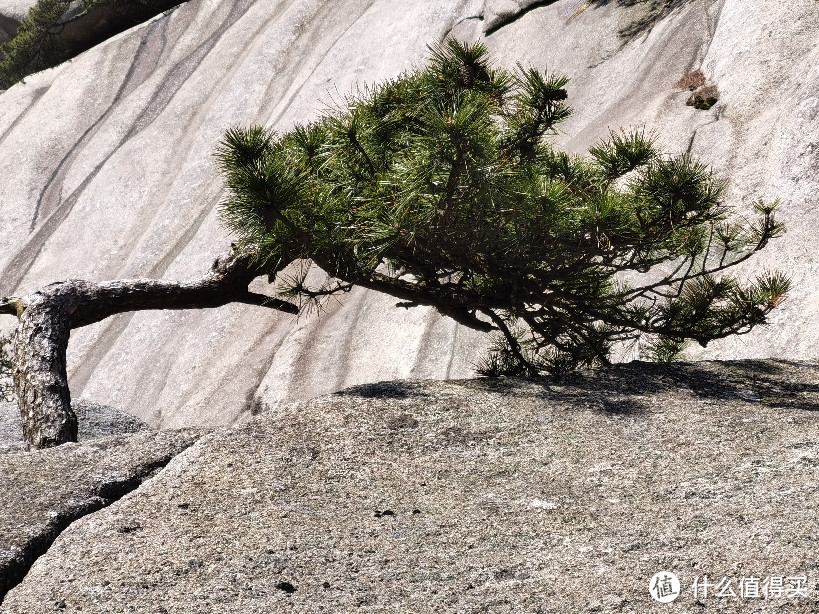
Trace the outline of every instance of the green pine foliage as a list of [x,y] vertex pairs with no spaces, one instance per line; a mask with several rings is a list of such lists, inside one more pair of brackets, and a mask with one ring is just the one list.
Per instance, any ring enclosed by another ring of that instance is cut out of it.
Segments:
[[[566,76],[520,67],[513,72],[493,66],[484,47],[451,41],[433,49],[428,67],[371,88],[312,122],[280,135],[261,127],[229,129],[216,153],[229,195],[221,209],[222,219],[244,249],[253,252],[271,276],[285,282],[284,294],[310,301],[358,285],[394,295],[405,305],[430,305],[467,326],[499,335],[481,370],[489,374],[531,374],[607,363],[614,344],[642,339],[665,361],[690,338],[702,344],[765,324],[766,315],[781,302],[789,287],[789,280],[778,272],[762,272],[755,280],[742,282],[729,272],[783,231],[775,216],[776,204],[758,203],[756,221],[740,221],[723,202],[725,183],[691,155],[665,156],[643,131],[613,133],[583,157],[561,152],[548,143],[558,124],[570,116]],[[315,262],[333,278],[324,288],[308,287],[304,266],[284,270],[293,262]]]
[[55,38],[51,31],[69,8],[70,0],[40,0],[34,5],[20,25],[14,38],[0,46],[0,88],[6,88],[29,74],[55,65],[66,58],[55,47],[54,42]]

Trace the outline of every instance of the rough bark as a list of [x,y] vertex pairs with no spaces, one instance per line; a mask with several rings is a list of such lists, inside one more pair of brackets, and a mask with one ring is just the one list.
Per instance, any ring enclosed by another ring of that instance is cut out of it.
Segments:
[[249,257],[232,252],[217,259],[208,274],[199,280],[188,282],[142,279],[94,283],[81,280],[71,280],[52,284],[28,296],[0,299],[0,313],[15,314],[19,321],[14,340],[15,369],[13,373],[14,387],[21,415],[25,440],[30,448],[46,448],[77,440],[77,421],[71,408],[66,366],[66,351],[71,330],[99,321],[117,313],[153,309],[195,309],[221,306],[235,301],[297,313],[299,309],[293,304],[249,291],[248,284],[261,273]]

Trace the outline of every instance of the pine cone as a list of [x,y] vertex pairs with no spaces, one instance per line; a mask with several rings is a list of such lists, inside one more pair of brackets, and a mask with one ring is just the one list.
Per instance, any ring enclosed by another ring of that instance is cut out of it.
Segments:
[[567,91],[563,88],[550,90],[544,93],[544,99],[549,102],[555,102],[559,101],[566,100],[568,96]]
[[490,76],[485,67],[479,64],[464,64],[459,69],[459,85],[468,88],[473,87],[476,81],[485,82],[490,82]]
[[459,85],[466,87],[472,87],[474,83],[477,72],[475,66],[464,65],[459,68]]

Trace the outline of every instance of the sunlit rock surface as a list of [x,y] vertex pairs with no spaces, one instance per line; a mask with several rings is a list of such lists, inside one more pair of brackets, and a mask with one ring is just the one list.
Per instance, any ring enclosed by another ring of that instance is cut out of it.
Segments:
[[19,23],[25,16],[32,7],[36,4],[36,0],[0,0],[0,17],[12,19]]
[[[0,604],[1,614],[155,612],[186,613],[408,613],[600,614],[690,612],[815,614],[817,577],[815,501],[819,495],[819,381],[814,365],[781,361],[738,361],[668,365],[632,364],[598,372],[529,380],[403,381],[353,387],[337,394],[294,404],[232,428],[214,429],[132,492],[67,527]],[[0,517],[0,566],[4,544],[29,544],[28,527],[42,531],[44,509],[77,513],[57,497],[42,495],[40,472],[53,469],[42,485],[53,486],[55,477],[77,476],[67,495],[82,503],[100,484],[87,478],[98,471],[108,484],[111,464],[131,471],[173,443],[174,433],[141,434],[26,454],[0,454],[0,484],[7,482],[9,514]],[[768,576],[805,577],[803,597],[791,590],[751,601],[740,596],[739,579],[759,576],[760,596]],[[682,591],[673,607],[651,601],[650,578],[661,569],[678,574]],[[705,576],[730,581],[733,598],[693,591],[693,584]]]
[[[511,66],[517,61],[568,73],[575,113],[556,138],[570,150],[583,151],[611,129],[640,125],[655,132],[668,152],[692,151],[731,179],[730,199],[741,211],[750,212],[752,200],[782,198],[788,233],[753,260],[752,269],[781,268],[793,274],[794,292],[766,329],[712,346],[704,355],[727,358],[758,357],[814,359],[818,312],[815,194],[819,193],[819,5],[813,0],[772,3],[761,0],[691,0],[636,34],[622,36],[640,17],[640,6],[622,7],[616,2],[588,4],[583,0],[538,3],[494,1],[320,0],[192,0],[173,11],[103,43],[62,66],[28,78],[0,95],[0,294],[29,292],[44,284],[69,277],[97,280],[128,277],[192,278],[200,276],[231,241],[218,222],[217,208],[224,191],[214,169],[212,151],[226,127],[259,123],[284,130],[334,104],[361,85],[392,77],[423,63],[429,45],[450,35],[469,40],[485,39],[498,62]],[[119,316],[75,333],[68,352],[72,394],[129,411],[156,427],[222,423],[246,418],[253,411],[360,383],[387,379],[467,377],[484,339],[425,308],[399,309],[390,297],[356,290],[325,305],[322,313],[294,318],[243,305],[201,312],[149,312]],[[720,90],[719,103],[703,112],[684,104],[690,93],[674,84],[697,68]],[[504,25],[488,27],[489,14],[502,15]]]

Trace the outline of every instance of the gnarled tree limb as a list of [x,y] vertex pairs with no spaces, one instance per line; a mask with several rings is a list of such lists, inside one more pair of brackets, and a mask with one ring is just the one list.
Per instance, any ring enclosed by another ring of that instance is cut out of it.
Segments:
[[248,284],[262,273],[249,256],[232,251],[215,261],[209,273],[199,280],[187,282],[141,279],[95,283],[79,280],[71,280],[52,284],[28,296],[4,298],[0,302],[0,313],[16,315],[19,321],[14,340],[15,369],[13,374],[14,386],[21,415],[25,440],[30,448],[46,448],[77,440],[77,419],[71,409],[66,367],[66,351],[71,330],[97,322],[117,313],[154,309],[195,309],[221,306],[233,302],[239,302],[267,307],[297,314],[299,309],[293,304],[249,291]]

